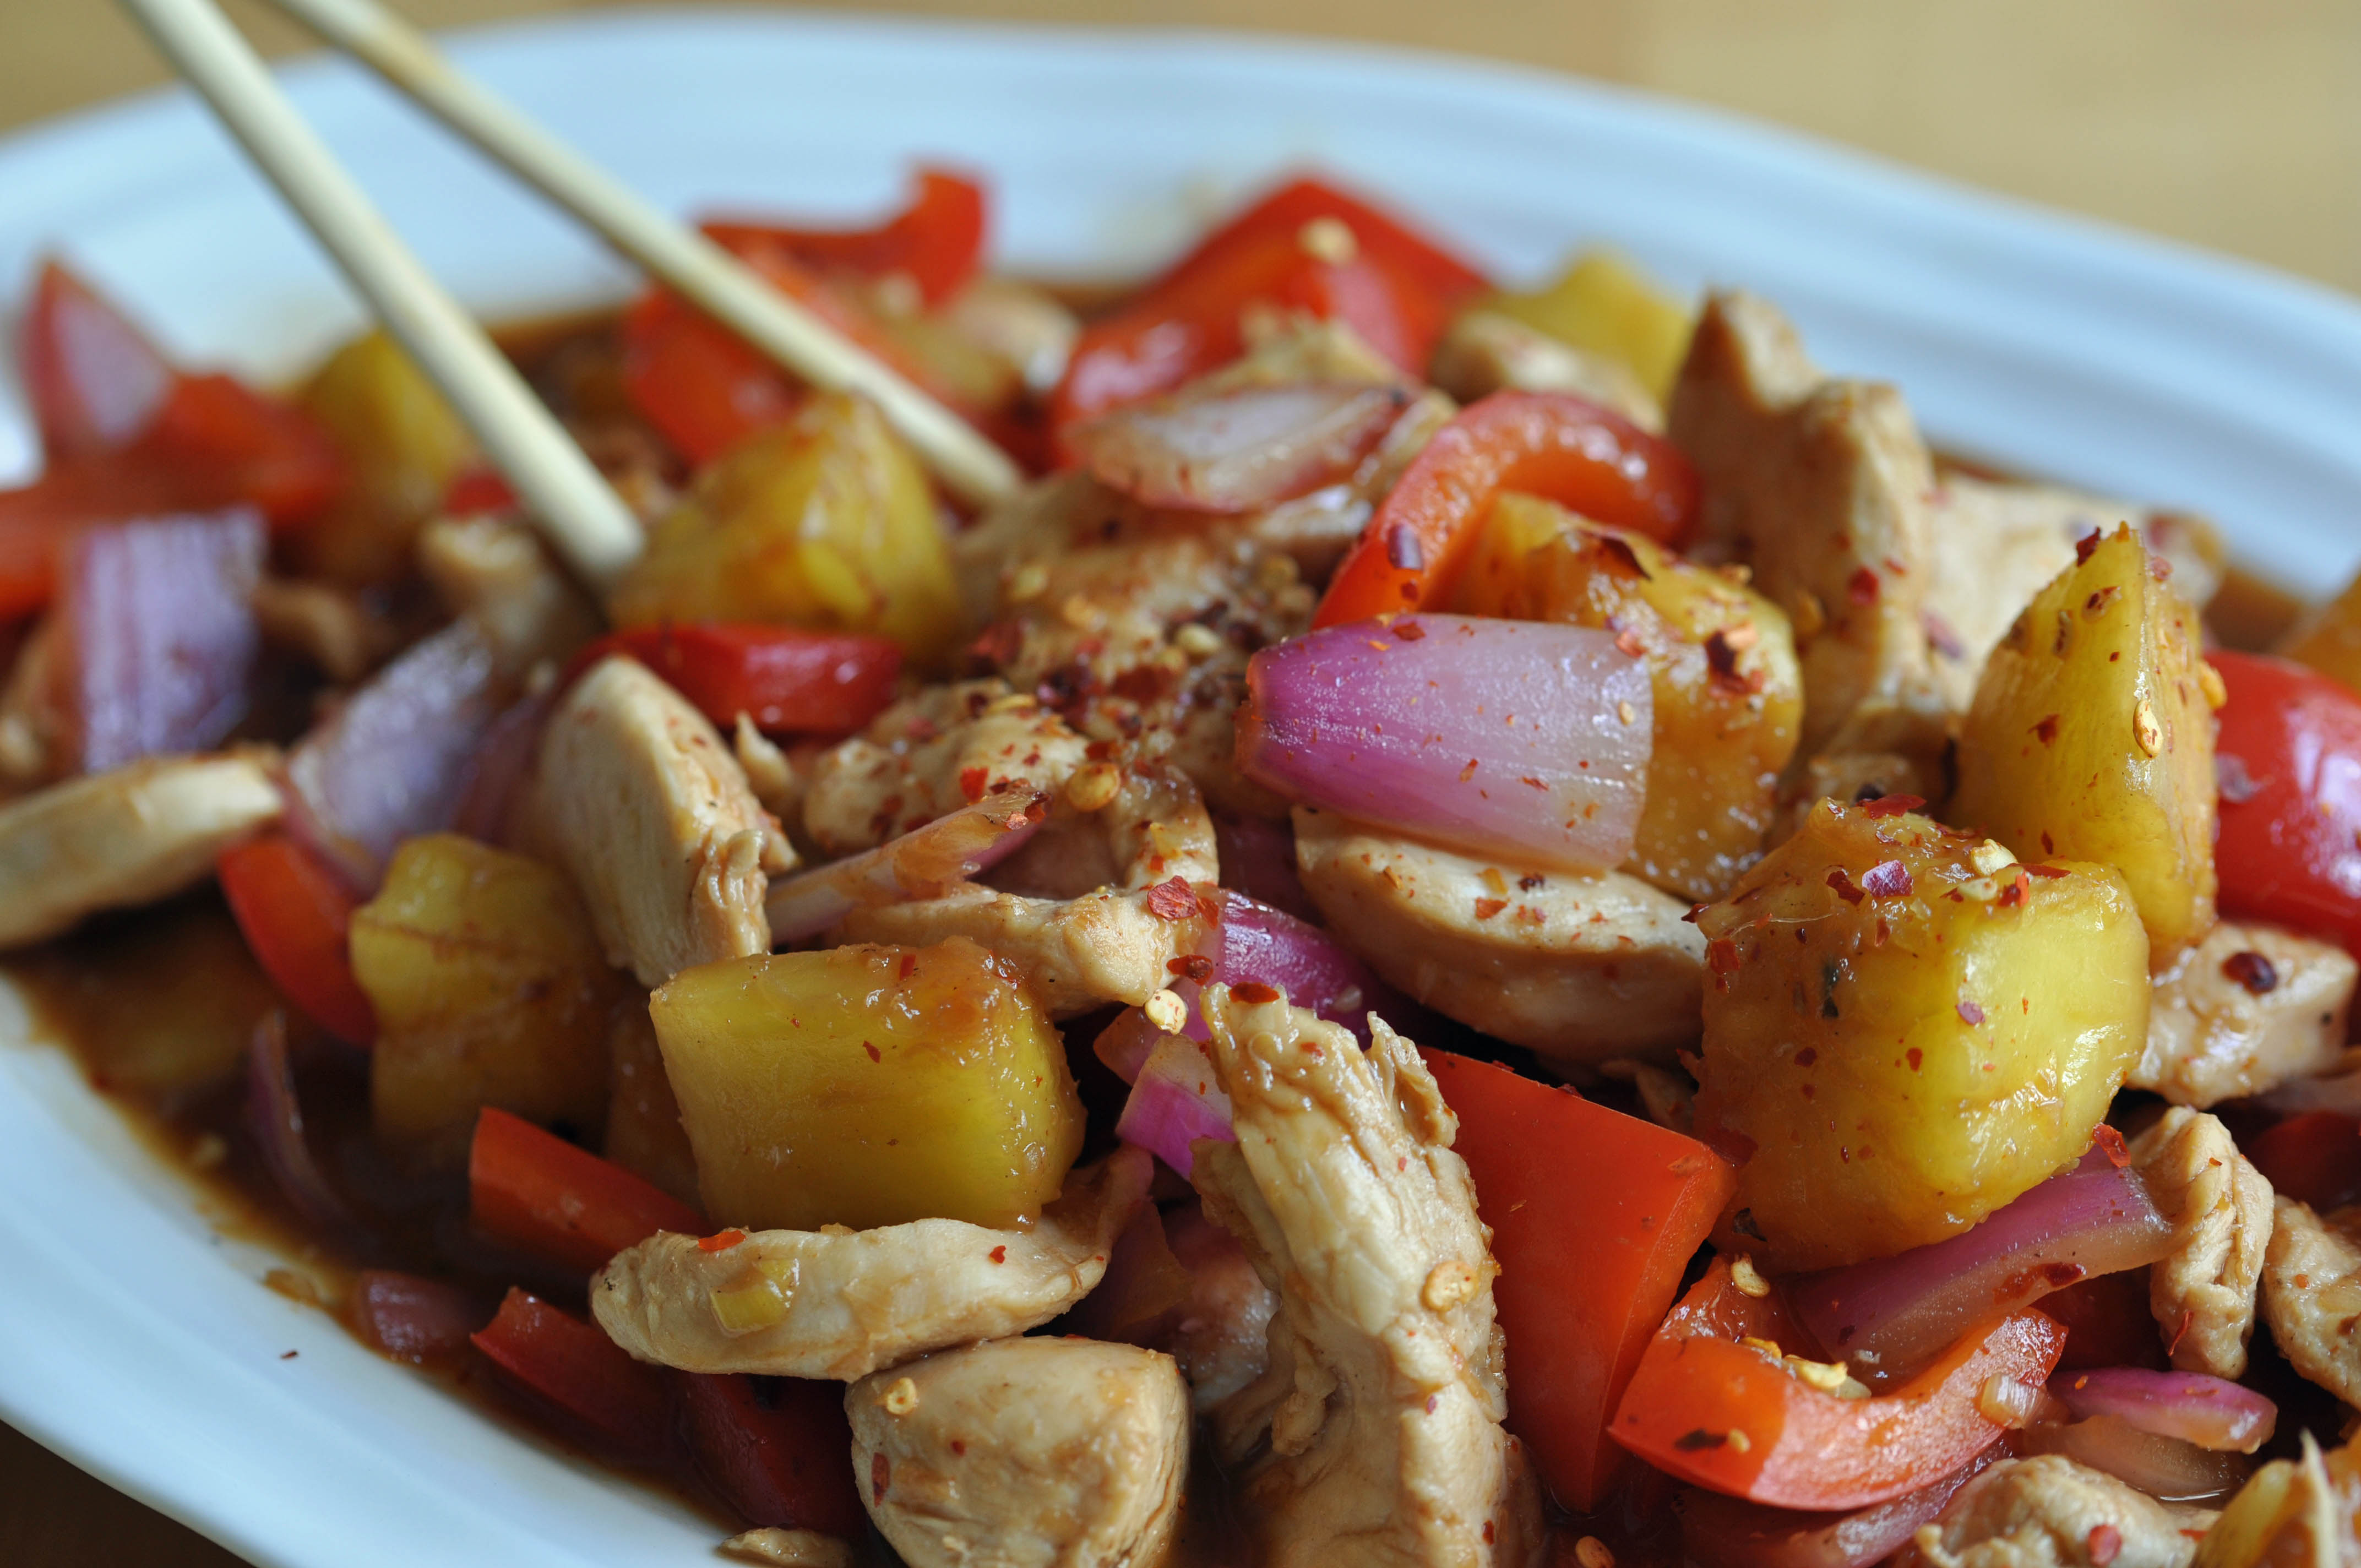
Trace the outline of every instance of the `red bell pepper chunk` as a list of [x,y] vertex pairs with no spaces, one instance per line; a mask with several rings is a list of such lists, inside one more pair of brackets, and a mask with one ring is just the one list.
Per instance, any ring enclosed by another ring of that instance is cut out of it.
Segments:
[[602,637],[577,658],[573,668],[583,671],[611,652],[626,652],[656,673],[726,731],[743,712],[763,731],[840,734],[861,729],[895,699],[901,661],[900,647],[887,639],[762,625],[706,622],[636,629]]
[[519,505],[518,497],[503,475],[489,466],[471,466],[460,471],[446,488],[441,509],[448,515],[463,517],[507,510]]
[[1693,470],[1676,448],[1607,410],[1570,393],[1507,391],[1493,394],[1463,410],[1432,439],[1382,502],[1334,576],[1313,618],[1321,628],[1382,615],[1442,607],[1474,550],[1492,503],[1502,491],[1524,491],[1558,502],[1587,517],[1676,546],[1686,541],[1698,506],[1699,488]]
[[478,1114],[469,1158],[470,1214],[475,1227],[486,1235],[556,1264],[587,1271],[602,1267],[616,1254],[661,1231],[701,1234],[705,1223],[695,1210],[640,1177],[497,1107],[485,1107]]
[[371,1004],[354,975],[348,950],[349,921],[359,899],[326,861],[296,839],[271,833],[225,850],[216,863],[218,880],[247,945],[272,983],[311,1019],[348,1045],[368,1047],[377,1030]]
[[2278,1193],[2323,1212],[2361,1200],[2361,1124],[2353,1115],[2323,1110],[2294,1116],[2275,1124],[2241,1147]]
[[2361,696],[2324,674],[2286,660],[2224,651],[2207,654],[2227,688],[2215,750],[2223,782],[2215,859],[2222,914],[2268,921],[2312,932],[2361,952]]
[[708,463],[754,432],[783,422],[804,399],[801,390],[763,356],[734,334],[664,290],[655,290],[642,297],[627,313],[621,324],[621,373],[626,391],[638,411],[692,464]]
[[44,262],[20,330],[20,358],[25,382],[46,453],[51,464],[98,455],[121,448],[148,427],[178,376],[153,343],[110,303],[53,259]]
[[672,1393],[662,1369],[637,1362],[598,1328],[519,1288],[511,1288],[492,1322],[471,1336],[472,1342],[511,1383],[545,1403],[585,1434],[622,1453],[642,1459],[661,1458],[675,1448]]
[[754,1378],[741,1375],[687,1375],[681,1382],[681,1422],[692,1459],[700,1475],[752,1526],[808,1530],[848,1540],[866,1536],[867,1524],[851,1460],[851,1435],[841,1384],[787,1378]]
[[937,167],[917,170],[917,189],[906,209],[876,228],[852,231],[821,231],[743,221],[716,220],[701,225],[707,235],[733,252],[762,246],[775,247],[812,268],[845,269],[875,278],[900,271],[913,279],[928,306],[941,304],[971,281],[980,267],[986,240],[987,205],[984,189],[969,178]]
[[[1299,181],[1277,191],[1219,229],[1136,300],[1082,332],[1051,405],[1053,423],[1060,429],[1167,389],[1236,357],[1243,348],[1242,317],[1260,305],[1343,322],[1403,370],[1419,376],[1455,307],[1485,283],[1479,273],[1384,214],[1317,181]],[[1332,249],[1307,237],[1307,226],[1326,219],[1352,235],[1351,247]]]
[[1646,1346],[1674,1299],[1687,1264],[1736,1189],[1735,1172],[1726,1161],[1693,1139],[1490,1065],[1433,1049],[1423,1054],[1462,1129],[1454,1147],[1468,1164],[1502,1271],[1493,1288],[1499,1321],[1515,1351],[1507,1425],[1528,1447],[1537,1470],[1561,1504],[1586,1513],[1599,1507],[1626,1456],[1607,1436],[1611,1416]]
[[1966,1337],[1924,1369],[1883,1396],[1850,1400],[1809,1386],[1767,1352],[1739,1342],[1747,1336],[1786,1346],[1806,1343],[1773,1297],[1752,1298],[1736,1288],[1727,1261],[1719,1258],[1653,1338],[1617,1409],[1611,1435],[1652,1465],[1712,1490],[1781,1508],[1820,1510],[1864,1508],[1905,1496],[1958,1470],[2003,1438],[2004,1429],[1980,1412],[1977,1395],[1988,1378],[2003,1376],[2031,1388],[2045,1382],[2062,1353],[2067,1331],[2039,1311],[2021,1311]]

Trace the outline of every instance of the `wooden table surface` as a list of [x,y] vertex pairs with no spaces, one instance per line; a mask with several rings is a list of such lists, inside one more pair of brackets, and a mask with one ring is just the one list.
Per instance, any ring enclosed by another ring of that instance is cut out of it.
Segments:
[[[1875,0],[906,0],[879,8],[955,16],[1253,28],[1368,39],[1513,60],[1671,93],[1784,123],[1979,184],[2268,262],[2354,291],[2361,284],[2361,0],[1985,0],[1945,5]],[[0,1427],[0,1563],[27,1568],[119,1563],[173,1568],[235,1564],[236,1559]],[[0,130],[164,81],[160,63],[106,0],[0,0]],[[412,16],[436,26],[570,8],[566,0],[396,0]],[[231,7],[274,52],[302,46],[300,37],[246,0]]]

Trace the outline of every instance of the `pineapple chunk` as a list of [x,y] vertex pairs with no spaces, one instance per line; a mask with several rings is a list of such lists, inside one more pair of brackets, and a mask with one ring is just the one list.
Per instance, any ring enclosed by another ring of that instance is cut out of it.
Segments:
[[2337,598],[2315,610],[2284,641],[2279,650],[2282,656],[2309,666],[2356,690],[2361,690],[2361,577],[2355,578]]
[[348,342],[326,361],[299,394],[298,403],[324,426],[349,466],[351,480],[327,517],[290,537],[286,544],[302,573],[356,588],[402,579],[412,571],[413,544],[421,527],[437,510],[453,478],[476,455],[475,443],[462,422],[404,351],[380,329]]
[[831,1223],[868,1229],[939,1217],[999,1229],[1027,1220],[1056,1197],[1082,1142],[1083,1115],[1057,1030],[1012,968],[962,938],[928,948],[860,946],[721,960],[684,970],[655,993],[650,1011],[695,1157],[706,1211],[719,1224],[810,1231]]
[[1511,317],[1566,344],[1623,363],[1659,401],[1668,399],[1688,344],[1696,315],[1631,262],[1610,250],[1594,249],[1579,255],[1561,277],[1532,294],[1499,294],[1480,302],[1481,308]]
[[939,666],[961,631],[961,607],[934,497],[918,462],[872,405],[847,393],[817,396],[785,423],[756,433],[700,473],[688,495],[652,530],[645,554],[613,592],[609,609],[619,626],[704,620],[767,622],[880,634],[900,641],[916,665]]
[[463,1156],[478,1109],[489,1104],[542,1123],[566,1122],[586,1133],[598,1128],[609,1101],[609,1019],[623,992],[566,878],[540,862],[448,833],[410,839],[397,850],[379,894],[351,918],[350,950],[356,978],[372,1003],[380,1030],[372,1056],[372,1108],[380,1139],[435,1164]]

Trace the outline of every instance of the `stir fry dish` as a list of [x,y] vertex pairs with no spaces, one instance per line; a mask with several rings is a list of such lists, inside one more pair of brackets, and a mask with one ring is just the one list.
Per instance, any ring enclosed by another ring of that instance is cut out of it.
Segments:
[[798,1565],[1653,1565],[1712,1568],[2318,1568],[2360,1561],[2361,1062],[2346,1047],[2361,924],[2361,592],[2273,617],[2202,519],[2005,474],[1933,451],[1895,388],[1824,372],[1776,305],[1741,291],[1686,302],[1604,250],[1521,292],[1412,224],[1313,177],[1268,190],[1143,286],[1085,294],[985,272],[986,191],[928,169],[904,212],[859,233],[731,216],[706,233],[1018,458],[1034,478],[1005,505],[957,507],[874,406],[800,383],[661,287],[610,313],[513,330],[503,345],[644,525],[638,562],[597,592],[568,576],[451,410],[388,337],[362,335],[282,394],[178,366],[65,265],[41,270],[18,339],[47,466],[1,499],[0,938],[43,1020],[158,1138],[285,1246],[270,1281],[552,1442],[693,1497],[737,1556]]

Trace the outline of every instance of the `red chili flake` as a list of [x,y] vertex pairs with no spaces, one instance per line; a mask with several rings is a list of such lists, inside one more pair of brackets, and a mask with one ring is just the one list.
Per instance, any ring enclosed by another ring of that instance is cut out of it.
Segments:
[[1474,913],[1479,921],[1491,919],[1507,906],[1508,899],[1494,897],[1483,897],[1474,900]]
[[2064,868],[2042,863],[2035,863],[2023,866],[2024,872],[2029,875],[2048,879],[2062,878],[2070,874]]
[[1915,1072],[1921,1070],[1923,1061],[1923,1051],[1917,1047],[1910,1047],[1906,1053],[1906,1060],[1911,1070]]
[[1956,1011],[1960,1018],[1971,1026],[1982,1025],[1985,1021],[1986,1015],[1981,1005],[1971,1000],[1962,1000],[1956,1004]]
[[1405,618],[1392,625],[1390,629],[1394,637],[1405,641],[1422,641],[1426,634],[1425,629],[1413,619]]
[[1232,995],[1240,1002],[1256,1005],[1270,1003],[1280,1000],[1281,993],[1278,989],[1260,981],[1248,981],[1239,982],[1231,988]]
[[988,1255],[990,1261],[996,1265],[1005,1264],[1007,1248],[1004,1245],[995,1246]]
[[1756,640],[1754,630],[1751,625],[1730,630],[1716,630],[1706,639],[1705,649],[1711,681],[1739,695],[1751,695],[1763,689],[1768,679],[1762,671],[1741,674],[1737,663],[1741,652]]
[[2148,569],[2152,578],[2160,583],[2169,581],[2173,572],[2173,565],[2169,559],[2162,556],[2151,557]]
[[998,622],[988,628],[971,643],[967,651],[967,657],[972,665],[987,672],[1013,662],[1021,651],[1024,639],[1023,627],[1016,620]]
[[2012,881],[2001,892],[1995,901],[1997,907],[2009,907],[2021,906],[2026,902],[2029,893],[2029,874],[2019,865]]
[[959,784],[965,799],[971,803],[978,802],[988,791],[989,770],[982,765],[962,769],[959,776]]
[[1913,890],[1914,879],[1900,861],[1881,862],[1863,874],[1861,884],[1864,891],[1875,897],[1888,897],[1906,895]]
[[1458,782],[1465,783],[1471,779],[1478,766],[1478,760],[1471,758],[1463,768],[1458,776]]
[[906,981],[915,971],[918,961],[917,954],[913,952],[906,952],[900,958],[897,972],[897,981]]
[[2093,1132],[2094,1146],[2104,1153],[2110,1164],[2116,1168],[2124,1168],[2129,1165],[2131,1157],[2122,1133],[2109,1124],[2103,1123]]
[[1148,911],[1160,919],[1176,922],[1194,917],[1200,912],[1195,894],[1184,878],[1177,875],[1147,890],[1145,900]]
[[2167,1355],[2169,1359],[2193,1322],[2193,1309],[2184,1309],[2172,1338],[2167,1347]]
[[1213,959],[1202,955],[1191,954],[1169,960],[1166,967],[1169,973],[1180,976],[1202,985],[1213,978],[1215,967]]
[[1614,645],[1618,650],[1628,657],[1638,658],[1643,654],[1645,649],[1635,632],[1627,629],[1617,631]]
[[2076,558],[2078,565],[2086,563],[2098,547],[2103,537],[2100,531],[2095,528],[2077,541]]
[[2042,718],[2031,729],[2031,732],[2045,745],[2053,744],[2059,732],[2060,715],[2053,712]]
[[2243,950],[2231,955],[2221,963],[2223,974],[2256,995],[2267,994],[2277,988],[2279,979],[2275,965],[2260,952]]
[[2094,1568],[2105,1568],[2114,1561],[2120,1552],[2123,1543],[2120,1530],[2112,1524],[2103,1522],[2091,1528],[2087,1539],[2087,1553]]
[[1719,975],[1735,972],[1741,965],[1742,960],[1736,944],[1730,938],[1723,938],[1709,941],[1708,950],[1708,969]]
[[1914,811],[1927,804],[1924,798],[1905,794],[1886,794],[1862,804],[1863,814],[1872,818],[1881,818],[1893,817]]
[[1956,630],[1941,617],[1931,609],[1922,609],[1920,613],[1921,625],[1931,647],[1941,656],[1954,660],[1967,658],[1968,650]]
[[1795,1065],[1800,1068],[1809,1068],[1817,1062],[1817,1052],[1815,1048],[1807,1047],[1797,1051],[1793,1059]]
[[2086,598],[2084,610],[2087,617],[2095,618],[2105,614],[2122,596],[2119,586],[2110,584],[2095,590]]
[[[1859,905],[1864,897],[1862,891],[1853,883],[1842,867],[1831,869],[1826,880],[1827,885],[1835,890],[1846,903]],[[1803,933],[1799,927],[1798,931],[1799,938]]]
[[699,1239],[697,1244],[698,1250],[708,1253],[718,1253],[732,1249],[746,1239],[746,1233],[733,1227]]
[[1641,560],[1634,547],[1628,540],[1613,533],[1601,533],[1595,536],[1595,545],[1601,554],[1611,556],[1629,571],[1646,580],[1653,579]]
[[1865,607],[1875,604],[1879,597],[1881,587],[1880,579],[1872,568],[1864,565],[1856,569],[1847,580],[1847,596],[1854,605]]
[[871,1480],[873,1504],[882,1505],[890,1485],[891,1468],[887,1455],[881,1452],[872,1453]]
[[1526,775],[1521,777],[1519,782],[1529,787],[1541,791],[1546,792],[1547,785],[1536,776]]
[[882,1052],[871,1042],[863,1040],[862,1047],[873,1063],[882,1061]]
[[1414,530],[1408,523],[1396,523],[1388,529],[1386,540],[1387,557],[1389,565],[1397,570],[1413,572],[1421,570],[1424,564],[1422,543]]

